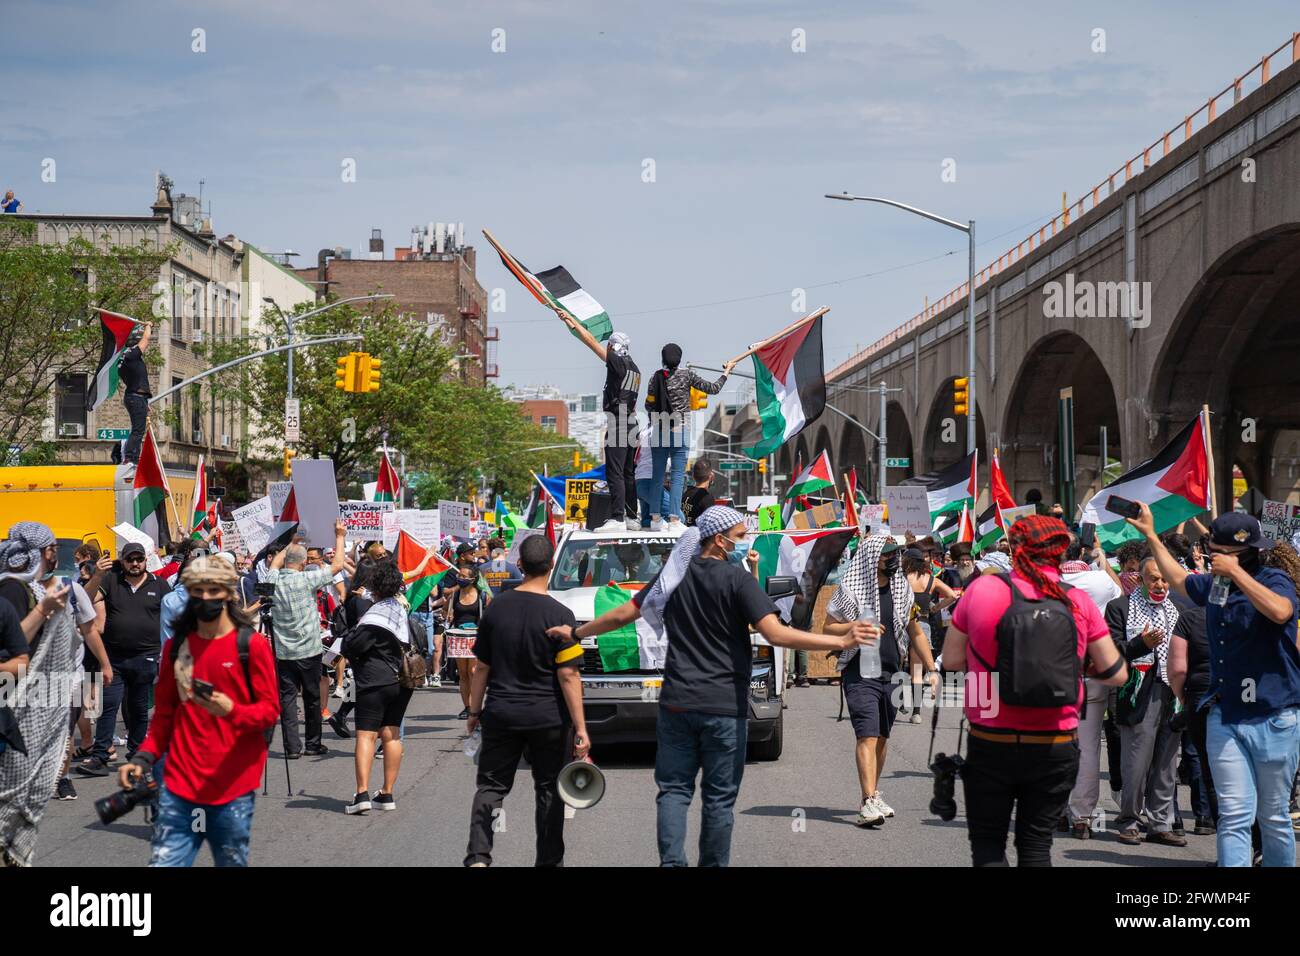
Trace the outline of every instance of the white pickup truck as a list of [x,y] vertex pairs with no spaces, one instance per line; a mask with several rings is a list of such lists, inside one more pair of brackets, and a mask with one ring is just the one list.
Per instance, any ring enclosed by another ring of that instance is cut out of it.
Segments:
[[[579,624],[594,619],[596,592],[611,582],[636,590],[654,577],[675,545],[678,535],[667,531],[619,531],[604,533],[579,529],[567,531],[560,540],[548,588],[550,595],[570,609]],[[582,639],[584,653],[583,682],[585,716],[595,744],[655,741],[659,691],[663,678],[662,667],[638,667],[606,672],[596,638]],[[771,646],[756,632],[750,635],[753,647],[748,737],[750,757],[760,760],[777,760],[783,749],[783,717],[784,665],[783,649]]]

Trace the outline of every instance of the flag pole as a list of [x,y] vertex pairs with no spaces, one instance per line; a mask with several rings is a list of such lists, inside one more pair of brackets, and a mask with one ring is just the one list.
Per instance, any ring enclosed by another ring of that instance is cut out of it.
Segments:
[[731,360],[730,364],[734,365],[769,344],[789,334],[829,312],[829,307],[822,307],[815,311],[805,316],[771,336],[759,342],[752,345],[745,351]]
[[1203,440],[1206,450],[1209,491],[1210,514],[1212,521],[1218,517],[1216,479],[1211,430],[1209,426],[1209,420],[1210,412],[1208,404],[1203,404],[1200,415]]
[[482,234],[504,260],[508,260],[510,270],[521,283],[525,285],[538,301],[556,313],[565,323],[571,327],[575,324],[580,325],[575,317],[565,309],[552,303],[545,294],[545,289],[540,287],[536,280],[529,276],[523,266],[509,253],[504,249],[487,228],[482,228]]

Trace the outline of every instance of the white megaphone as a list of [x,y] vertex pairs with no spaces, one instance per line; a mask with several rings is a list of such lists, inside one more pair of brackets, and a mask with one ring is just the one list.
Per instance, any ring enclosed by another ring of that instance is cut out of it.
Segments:
[[575,809],[587,809],[598,803],[603,796],[605,788],[604,776],[600,769],[589,760],[573,760],[561,770],[557,780],[557,790],[562,802]]

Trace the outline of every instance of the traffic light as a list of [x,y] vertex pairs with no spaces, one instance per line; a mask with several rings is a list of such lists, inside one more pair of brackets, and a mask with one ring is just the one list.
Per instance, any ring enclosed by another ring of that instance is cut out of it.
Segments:
[[573,453],[573,468],[576,473],[580,468],[580,451],[575,449]]
[[381,360],[363,352],[352,352],[347,356],[337,359],[336,379],[335,384],[336,388],[349,392],[360,393],[378,391],[380,387],[381,371]]
[[690,406],[691,410],[702,410],[707,408],[708,401],[708,397],[707,393],[693,387],[690,390]]
[[357,374],[356,353],[349,353],[349,355],[338,358],[336,362],[337,367],[335,387],[348,392],[356,392]]
[[283,468],[283,474],[285,478],[291,477],[292,469],[292,461],[296,454],[296,450],[287,447],[284,449]]
[[959,416],[964,416],[968,414],[968,379],[963,377],[953,379],[953,414]]
[[757,470],[760,475],[765,475],[767,470],[767,464],[766,459],[759,459],[757,466]]
[[362,352],[360,356],[359,380],[359,391],[366,392],[374,392],[380,390],[381,380],[381,359]]

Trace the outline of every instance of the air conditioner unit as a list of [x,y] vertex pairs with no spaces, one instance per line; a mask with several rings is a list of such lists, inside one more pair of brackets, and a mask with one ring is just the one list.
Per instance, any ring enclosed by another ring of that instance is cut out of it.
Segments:
[[221,447],[230,447],[230,441],[231,443],[230,435],[224,433],[221,437]]
[[192,442],[196,444],[201,444],[203,441],[203,435],[202,430],[196,429],[192,431]]
[[59,425],[59,436],[67,438],[81,438],[85,437],[85,427],[84,423],[66,422]]

